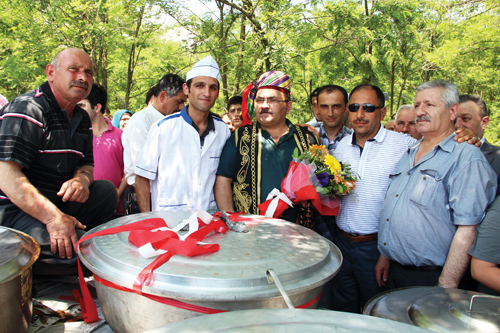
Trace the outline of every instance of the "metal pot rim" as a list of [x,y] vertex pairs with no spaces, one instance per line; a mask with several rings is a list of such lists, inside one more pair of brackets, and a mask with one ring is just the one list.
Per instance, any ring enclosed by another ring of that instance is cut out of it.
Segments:
[[37,242],[29,235],[23,232],[11,228],[0,226],[0,252],[2,253],[0,267],[0,284],[7,282],[15,278],[31,267],[39,257],[40,253],[40,248]]
[[[275,286],[267,282],[266,273],[267,269],[272,268],[276,271],[288,292],[292,294],[318,287],[330,280],[339,270],[342,259],[340,251],[335,245],[312,231],[295,224],[275,219],[266,219],[254,224],[249,223],[250,233],[240,234],[229,231],[225,234],[211,234],[203,242],[220,244],[221,248],[218,252],[190,258],[175,255],[165,264],[155,271],[153,284],[143,287],[142,291],[152,295],[193,300],[233,301],[263,299],[279,296],[279,292]],[[78,249],[78,254],[83,264],[99,277],[123,287],[132,289],[134,280],[141,269],[152,261],[136,255],[137,250],[134,245],[127,243],[127,232],[120,235],[97,237],[85,242]],[[89,233],[151,217],[163,217],[171,228],[168,214],[164,212],[136,214],[134,219],[127,217],[114,220],[102,226],[92,229]],[[272,255],[276,255],[277,262],[272,264],[265,260]],[[114,259],[125,253],[128,255],[127,262]],[[253,269],[253,265],[262,267],[261,271]],[[304,255],[307,251],[312,254],[308,257]],[[258,246],[265,247],[261,252]],[[263,219],[262,215],[254,218]],[[185,267],[188,271],[183,274]],[[116,249],[113,244],[118,244]],[[256,257],[256,262],[251,258]]]

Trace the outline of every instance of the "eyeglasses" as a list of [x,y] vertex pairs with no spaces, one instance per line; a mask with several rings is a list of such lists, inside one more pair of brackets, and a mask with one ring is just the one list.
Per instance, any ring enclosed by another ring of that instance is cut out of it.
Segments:
[[348,105],[348,110],[349,108],[350,112],[357,112],[361,106],[365,112],[369,112],[369,113],[373,112],[377,109],[380,109],[384,107],[380,106],[376,106],[372,104],[363,104],[361,105],[357,103],[356,103]]
[[255,100],[255,104],[260,105],[264,104],[266,101],[269,106],[275,105],[281,102],[289,102],[286,100],[279,100],[275,98],[256,98]]

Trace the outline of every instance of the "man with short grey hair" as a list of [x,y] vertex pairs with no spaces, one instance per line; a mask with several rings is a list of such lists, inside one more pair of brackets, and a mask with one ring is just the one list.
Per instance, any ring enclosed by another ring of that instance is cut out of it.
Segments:
[[420,140],[422,136],[416,129],[415,116],[416,118],[415,114],[414,105],[406,104],[399,107],[395,117],[395,124],[396,122],[395,131],[398,132],[408,134],[417,140]]
[[470,257],[467,252],[473,243],[477,226],[480,222],[488,205],[494,200],[497,187],[496,176],[479,149],[470,144],[461,145],[454,141],[454,124],[458,111],[458,89],[453,83],[441,80],[425,82],[416,89],[415,106],[417,129],[424,137],[402,157],[395,172],[390,176],[392,180],[387,190],[386,197],[379,218],[379,230],[378,247],[381,253],[376,269],[377,280],[381,285],[386,283],[389,289],[412,286],[431,286],[436,285],[446,288],[456,288],[469,265]]
[[84,232],[109,220],[116,206],[117,200],[117,193],[113,184],[105,180],[93,180],[93,155],[91,121],[88,114],[76,104],[89,95],[93,82],[93,66],[90,57],[82,49],[70,48],[58,52],[51,64],[46,65],[47,81],[36,89],[15,98],[0,111],[0,225],[18,230],[31,235],[40,247],[40,256],[33,267],[33,273],[43,275],[55,275],[72,274],[77,272],[76,246],[79,238]]

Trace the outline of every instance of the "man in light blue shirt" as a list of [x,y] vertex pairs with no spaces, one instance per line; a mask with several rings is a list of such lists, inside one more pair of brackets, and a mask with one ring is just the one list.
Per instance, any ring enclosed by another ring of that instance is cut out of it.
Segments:
[[481,221],[488,205],[495,197],[497,185],[496,175],[478,148],[472,145],[461,145],[453,140],[455,130],[454,125],[458,110],[458,89],[453,83],[439,80],[424,83],[417,88],[415,102],[417,128],[424,138],[411,148],[401,159],[396,170],[393,174],[379,218],[379,230],[378,247],[381,253],[376,269],[377,282],[382,285],[387,284],[388,289],[411,286],[429,286],[436,285],[448,288],[457,288],[459,283],[469,264],[470,258],[467,252],[473,243],[477,226]]

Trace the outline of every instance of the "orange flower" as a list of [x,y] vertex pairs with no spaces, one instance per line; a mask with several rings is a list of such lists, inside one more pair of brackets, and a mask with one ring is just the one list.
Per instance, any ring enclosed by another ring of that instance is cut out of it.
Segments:
[[321,156],[328,152],[325,147],[324,145],[312,145],[309,149],[309,150],[313,156],[314,157]]

